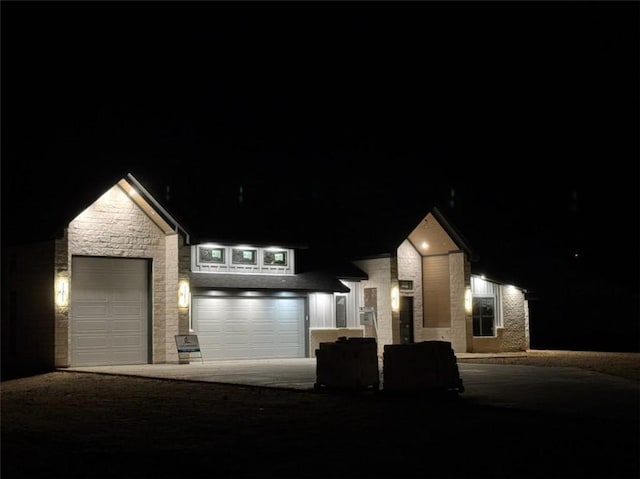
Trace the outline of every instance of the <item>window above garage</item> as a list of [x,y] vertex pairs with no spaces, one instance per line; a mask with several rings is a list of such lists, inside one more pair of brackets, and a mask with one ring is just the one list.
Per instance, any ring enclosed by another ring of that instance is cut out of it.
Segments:
[[275,274],[294,274],[294,253],[292,249],[273,247],[255,247],[248,245],[199,244],[191,247],[191,269],[195,272],[228,273]]

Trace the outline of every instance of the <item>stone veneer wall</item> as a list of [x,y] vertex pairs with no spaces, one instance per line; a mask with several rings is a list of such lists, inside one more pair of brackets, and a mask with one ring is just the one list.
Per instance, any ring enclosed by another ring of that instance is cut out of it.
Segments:
[[413,280],[413,290],[409,291],[400,291],[401,296],[413,296],[414,311],[413,315],[414,341],[419,342],[426,340],[424,335],[423,320],[424,316],[423,303],[422,272],[422,258],[420,254],[409,241],[405,240],[398,249],[398,280]]
[[[177,305],[178,289],[178,239],[173,234],[167,235],[137,206],[119,186],[114,186],[72,221],[69,225],[67,234],[68,242],[67,268],[72,278],[71,259],[73,255],[116,257],[147,258],[152,260],[151,294],[153,299],[152,308],[152,363],[163,363],[177,360],[177,352],[175,344],[174,335],[179,333],[179,317]],[[68,366],[70,359],[69,318],[56,329],[56,354],[57,366]],[[71,281],[70,292],[74,288]]]
[[[178,288],[181,281],[185,281],[189,283],[190,276],[189,276],[191,265],[191,247],[185,243],[183,235],[177,235],[178,249]],[[189,334],[190,331],[191,298],[189,298],[189,306],[186,308],[177,308],[178,328],[177,334]],[[178,358],[180,363],[190,363],[190,354]],[[178,292],[176,291],[176,299],[178,296]]]
[[465,289],[470,285],[470,277],[466,274],[467,270],[465,266],[465,256],[463,252],[449,253],[450,291],[451,325],[450,340],[454,352],[467,352],[467,314],[465,310]]
[[[54,333],[54,362],[56,367],[65,367],[69,366],[70,360],[69,340],[70,342],[69,306],[61,308],[56,306]],[[69,284],[71,289],[70,274],[70,259],[68,239],[68,231],[65,230],[63,238],[55,241],[55,276],[60,276],[69,279]]]

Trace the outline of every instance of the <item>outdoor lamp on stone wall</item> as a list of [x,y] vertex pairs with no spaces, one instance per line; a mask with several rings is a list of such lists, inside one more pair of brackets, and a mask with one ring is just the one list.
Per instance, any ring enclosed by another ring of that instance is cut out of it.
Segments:
[[397,286],[393,286],[391,290],[391,306],[393,311],[395,312],[399,311],[399,289]]
[[68,278],[63,276],[59,276],[55,282],[55,302],[56,306],[60,307],[64,307],[68,306],[69,294],[69,283]]
[[185,308],[189,306],[189,285],[187,281],[182,281],[179,286],[178,299],[178,307]]
[[464,297],[465,303],[465,309],[466,313],[471,313],[472,311],[472,295],[471,288],[467,287],[465,290],[465,299]]

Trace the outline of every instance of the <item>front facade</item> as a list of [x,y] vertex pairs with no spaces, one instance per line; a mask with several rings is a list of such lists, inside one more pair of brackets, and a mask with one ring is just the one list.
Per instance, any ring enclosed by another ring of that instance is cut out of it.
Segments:
[[360,282],[360,303],[364,311],[374,311],[378,328],[368,334],[376,335],[381,355],[385,344],[399,344],[433,340],[449,341],[455,353],[473,352],[486,353],[525,351],[530,348],[529,325],[529,313],[525,289],[507,285],[471,273],[471,250],[435,208],[422,220],[397,249],[396,253],[380,257],[353,261],[357,266],[368,274],[368,279]]
[[108,189],[67,225],[58,239],[14,250],[8,279],[10,301],[3,303],[3,357],[10,362],[56,367],[187,362],[191,359],[177,352],[175,335],[197,334],[204,360],[314,357],[319,344],[345,336],[376,337],[380,355],[385,345],[436,339],[450,341],[455,352],[525,351],[529,346],[527,305],[524,291],[471,275],[468,249],[437,211],[430,212],[392,254],[353,260],[354,273],[337,276],[317,271],[299,273],[296,269],[296,247],[278,245],[193,242],[188,232],[130,175]]

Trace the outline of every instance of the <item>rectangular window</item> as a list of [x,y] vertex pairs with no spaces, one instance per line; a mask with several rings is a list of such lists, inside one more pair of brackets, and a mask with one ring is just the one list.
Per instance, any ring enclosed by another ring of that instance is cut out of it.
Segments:
[[399,280],[399,289],[402,290],[412,290],[414,289],[412,280]]
[[232,264],[249,265],[256,265],[257,250],[253,249],[237,249],[233,248],[232,251]]
[[492,297],[473,297],[473,310],[472,314],[473,318],[473,336],[494,336],[495,308],[495,299]]
[[225,264],[225,252],[224,248],[216,247],[198,247],[198,259],[199,263],[216,264]]
[[335,295],[335,300],[336,328],[347,328],[347,297],[344,295]]
[[263,254],[263,264],[267,266],[287,266],[287,251],[271,250],[265,250]]

